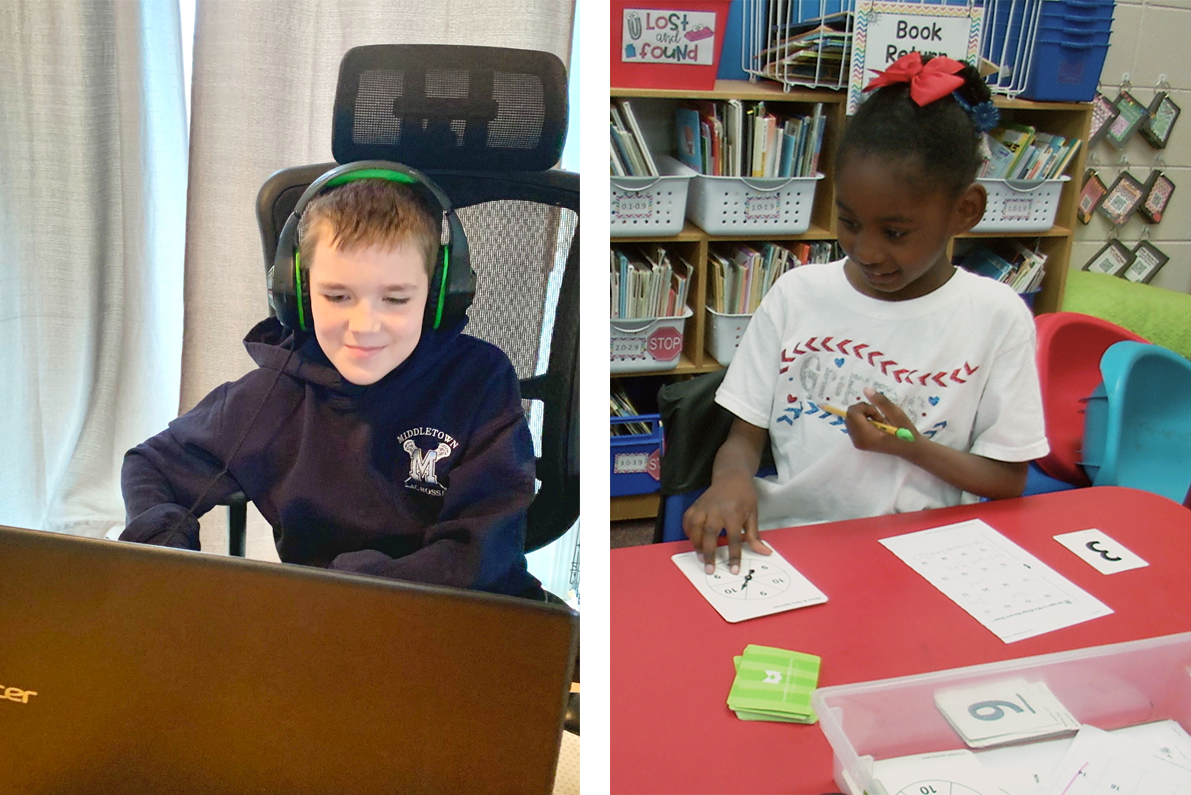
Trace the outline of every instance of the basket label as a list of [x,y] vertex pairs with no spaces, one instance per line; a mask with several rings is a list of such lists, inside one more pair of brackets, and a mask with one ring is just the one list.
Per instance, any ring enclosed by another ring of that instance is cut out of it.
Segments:
[[776,195],[762,195],[760,196],[746,196],[744,212],[746,221],[763,220],[770,220],[775,221],[779,219],[780,211],[780,198]]
[[647,358],[645,351],[646,340],[644,336],[623,332],[619,334],[613,329],[611,340],[611,357],[612,361],[642,360]]
[[1027,221],[1031,219],[1032,208],[1034,200],[1030,197],[1023,197],[1019,198],[1006,198],[1002,201],[1000,221]]
[[714,61],[716,33],[716,12],[686,10],[625,8],[622,17],[622,41],[621,62],[696,65],[712,65]]
[[654,212],[653,203],[653,196],[648,194],[624,195],[614,194],[611,203],[611,213],[621,219],[632,218],[651,218]]
[[633,453],[618,453],[613,456],[613,474],[619,475],[626,474],[648,474],[655,480],[660,480],[660,461],[659,450],[655,449],[648,453],[643,452]]

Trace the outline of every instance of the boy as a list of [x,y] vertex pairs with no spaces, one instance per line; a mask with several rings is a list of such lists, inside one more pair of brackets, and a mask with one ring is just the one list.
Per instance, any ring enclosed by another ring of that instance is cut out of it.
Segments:
[[523,548],[527,507],[534,496],[534,455],[514,369],[500,349],[461,333],[467,319],[437,331],[422,328],[430,280],[438,256],[440,231],[436,217],[411,187],[384,179],[358,179],[315,197],[304,209],[299,227],[299,258],[306,271],[314,333],[289,332],[273,317],[251,329],[244,344],[260,368],[215,390],[165,431],[126,453],[121,479],[128,520],[122,540],[198,549],[198,516],[241,489],[271,524],[281,561],[542,599],[540,583],[527,572]]

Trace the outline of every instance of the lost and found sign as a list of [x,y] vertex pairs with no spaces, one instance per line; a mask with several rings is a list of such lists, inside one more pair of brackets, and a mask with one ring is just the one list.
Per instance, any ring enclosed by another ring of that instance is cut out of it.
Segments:
[[975,6],[956,6],[876,0],[857,0],[847,114],[853,114],[863,98],[862,90],[875,76],[905,54],[916,51],[924,55],[941,55],[975,65],[978,58],[983,9]]
[[690,65],[713,65],[715,56],[716,28],[716,12],[637,8],[625,8],[621,19],[623,28],[621,62]]

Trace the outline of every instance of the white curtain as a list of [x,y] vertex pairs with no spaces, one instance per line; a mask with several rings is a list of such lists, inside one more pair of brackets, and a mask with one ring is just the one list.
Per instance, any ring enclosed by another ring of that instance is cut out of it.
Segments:
[[0,524],[99,536],[124,525],[118,473],[125,450],[161,429],[176,413],[179,392],[187,139],[177,3],[114,0],[3,0],[0,4],[0,371],[5,374],[0,396]]
[[[265,178],[280,168],[331,161],[332,112],[339,64],[346,50],[364,44],[390,43],[471,44],[546,50],[569,62],[573,4],[564,0],[441,0],[199,0],[195,27],[182,384],[180,409],[186,411],[220,383],[238,378],[254,366],[240,342],[250,326],[267,315],[263,253],[255,216],[255,197]],[[248,557],[276,559],[270,528],[250,506]],[[226,550],[226,519],[223,510],[212,511],[201,524],[204,549]]]

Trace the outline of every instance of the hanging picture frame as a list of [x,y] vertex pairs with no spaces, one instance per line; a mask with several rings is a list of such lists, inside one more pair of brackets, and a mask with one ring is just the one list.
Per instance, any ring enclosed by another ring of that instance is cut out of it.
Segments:
[[1141,240],[1130,253],[1133,257],[1133,261],[1123,270],[1118,272],[1120,276],[1130,281],[1141,283],[1149,283],[1156,273],[1171,259],[1147,240]]
[[1114,239],[1108,241],[1081,269],[1085,271],[1114,275],[1118,275],[1125,271],[1133,262],[1134,253],[1118,240]]
[[1105,195],[1097,209],[1116,226],[1120,226],[1126,223],[1141,204],[1145,196],[1145,192],[1143,184],[1126,171],[1121,173]]
[[1155,149],[1165,149],[1174,125],[1181,111],[1178,105],[1172,100],[1166,92],[1159,91],[1148,109],[1148,118],[1139,130],[1139,134]]
[[1114,103],[1118,111],[1118,115],[1111,123],[1104,139],[1117,150],[1123,149],[1127,142],[1148,118],[1148,109],[1138,101],[1126,90],[1122,89]]
[[1089,138],[1089,147],[1093,146],[1101,140],[1107,133],[1111,124],[1119,116],[1119,111],[1115,103],[1110,99],[1097,91],[1092,102],[1092,117]]
[[1161,222],[1165,208],[1169,202],[1175,186],[1173,182],[1161,170],[1155,170],[1150,176],[1144,186],[1145,196],[1142,203],[1137,210],[1145,219],[1148,223],[1156,224]]
[[1095,170],[1088,170],[1085,177],[1085,181],[1081,191],[1077,208],[1077,216],[1080,222],[1085,225],[1089,223],[1096,209],[1109,190]]

